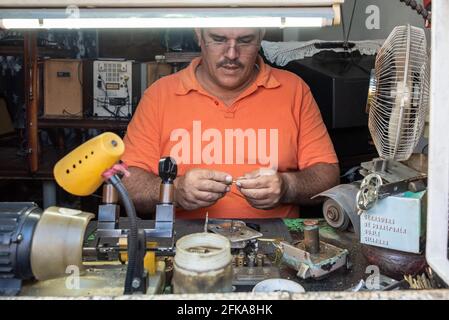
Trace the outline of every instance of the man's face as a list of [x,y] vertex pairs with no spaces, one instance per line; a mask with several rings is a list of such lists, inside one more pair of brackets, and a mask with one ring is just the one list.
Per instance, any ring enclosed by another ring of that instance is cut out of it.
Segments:
[[252,74],[263,34],[262,29],[250,28],[211,28],[207,29],[196,30],[202,51],[202,62],[208,75],[215,84],[226,89],[231,90],[235,89],[239,87],[249,80]]

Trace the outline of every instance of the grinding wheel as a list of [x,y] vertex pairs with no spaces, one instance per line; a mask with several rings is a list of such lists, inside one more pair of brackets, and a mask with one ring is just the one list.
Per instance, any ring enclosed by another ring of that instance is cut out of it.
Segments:
[[323,214],[326,221],[330,226],[338,230],[343,231],[347,230],[349,226],[350,220],[344,209],[334,200],[329,198],[323,203]]

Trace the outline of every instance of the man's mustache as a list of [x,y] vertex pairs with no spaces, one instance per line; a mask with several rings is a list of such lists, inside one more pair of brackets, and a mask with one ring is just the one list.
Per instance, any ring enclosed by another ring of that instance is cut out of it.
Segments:
[[217,68],[223,67],[226,66],[236,66],[240,68],[243,68],[243,64],[240,61],[236,60],[232,60],[226,58],[218,63],[217,64]]

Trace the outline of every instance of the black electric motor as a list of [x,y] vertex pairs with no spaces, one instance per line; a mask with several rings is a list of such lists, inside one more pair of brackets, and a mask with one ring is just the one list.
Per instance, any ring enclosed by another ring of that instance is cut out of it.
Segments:
[[30,202],[2,202],[0,205],[0,295],[16,295],[20,292],[22,284],[22,280],[32,279],[33,275],[30,261],[32,241],[35,229],[42,214],[42,210],[34,203]]

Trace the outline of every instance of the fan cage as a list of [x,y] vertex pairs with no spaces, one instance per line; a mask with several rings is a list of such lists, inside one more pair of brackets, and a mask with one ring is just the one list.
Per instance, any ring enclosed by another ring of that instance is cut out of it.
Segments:
[[403,161],[408,159],[419,141],[424,129],[426,116],[429,104],[429,80],[430,74],[426,38],[423,29],[410,26],[399,26],[394,29],[382,47],[377,55],[374,74],[370,83],[369,106],[369,121],[368,126],[377,150],[381,158],[390,160]]

